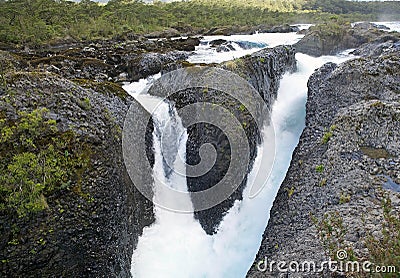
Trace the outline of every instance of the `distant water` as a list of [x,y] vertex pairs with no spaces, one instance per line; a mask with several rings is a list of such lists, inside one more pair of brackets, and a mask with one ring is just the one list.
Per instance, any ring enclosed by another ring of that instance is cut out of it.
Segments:
[[[400,32],[400,22],[398,21],[386,22],[383,21],[379,22],[370,22],[379,25],[383,25],[389,28],[391,29],[389,30],[384,30],[387,31],[395,31]],[[362,23],[360,22],[356,22],[351,25],[353,25],[358,23]]]
[[389,30],[391,31],[395,31],[400,32],[400,22],[373,22],[373,23],[386,26],[391,29]]
[[[192,63],[218,63],[226,61],[245,56],[245,55],[250,54],[262,49],[262,47],[255,48],[249,49],[243,49],[237,46],[234,51],[226,52],[217,52],[215,48],[211,48],[207,43],[217,39],[223,39],[228,41],[237,42],[249,42],[257,44],[263,44],[270,48],[280,45],[290,45],[295,43],[301,39],[305,35],[299,35],[295,33],[287,33],[283,34],[277,33],[258,33],[260,34],[248,35],[217,36],[205,36],[202,41],[202,44],[196,47],[195,54],[189,57],[188,61]],[[303,25],[303,28],[308,28],[308,25]]]

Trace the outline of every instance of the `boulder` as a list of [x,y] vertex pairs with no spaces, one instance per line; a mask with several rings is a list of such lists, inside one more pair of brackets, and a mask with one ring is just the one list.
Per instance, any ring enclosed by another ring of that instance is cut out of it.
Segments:
[[146,34],[143,36],[150,39],[161,38],[167,38],[180,37],[181,35],[179,31],[173,28],[169,28],[162,31],[158,31],[147,34]]
[[294,46],[297,52],[304,53],[312,56],[333,55],[345,50],[358,47],[377,38],[385,33],[385,31],[380,30],[373,25],[368,23],[363,23],[357,24],[353,27],[349,24],[337,22],[332,22],[330,23],[325,23],[310,27],[303,38],[298,42]]
[[287,33],[296,32],[300,31],[299,27],[295,26],[287,25],[289,24],[285,24],[283,25],[275,26],[270,29],[267,33]]
[[130,60],[125,61],[129,80],[136,81],[138,80],[160,72],[164,66],[164,65],[181,60],[186,60],[188,57],[188,53],[177,51],[166,53],[165,54],[155,53],[147,53],[134,58]]
[[[182,108],[192,103],[201,102],[211,102],[228,109],[246,126],[245,130],[250,142],[249,163],[243,179],[233,193],[221,203],[213,207],[195,212],[195,216],[199,221],[206,233],[213,234],[218,231],[218,226],[226,213],[233,205],[236,200],[241,200],[243,190],[246,185],[248,172],[251,170],[256,153],[256,146],[260,143],[259,128],[256,123],[261,119],[253,120],[245,109],[240,110],[241,104],[238,100],[224,93],[240,85],[230,77],[217,82],[218,86],[225,86],[225,91],[217,90],[211,86],[207,89],[194,87],[186,90],[174,89],[180,93],[170,98],[175,104],[177,108]],[[254,108],[262,104],[270,108],[276,97],[279,86],[279,81],[284,73],[294,71],[296,67],[293,47],[288,46],[280,46],[274,48],[261,50],[245,57],[223,63],[219,65],[208,65],[233,72],[248,82],[255,90],[261,103],[254,103]],[[223,178],[230,164],[230,147],[224,134],[220,129],[208,124],[198,124],[188,128],[188,142],[186,152],[186,159],[188,164],[196,166],[199,162],[199,151],[203,144],[210,143],[216,148],[218,154],[215,166],[206,174],[197,178],[187,177],[188,188],[193,193],[211,188]],[[166,83],[179,85],[190,83],[183,71],[182,75]],[[173,70],[195,66],[187,63],[174,63],[167,68]],[[203,201],[192,197],[195,209],[202,206]],[[200,76],[218,76],[218,73],[206,72]],[[257,99],[253,94],[245,98],[249,101]],[[269,119],[268,113],[264,113],[263,120]],[[149,94],[154,92],[150,89]],[[226,43],[221,40],[221,44]],[[232,182],[232,186],[237,185]],[[237,89],[233,91],[241,91]]]

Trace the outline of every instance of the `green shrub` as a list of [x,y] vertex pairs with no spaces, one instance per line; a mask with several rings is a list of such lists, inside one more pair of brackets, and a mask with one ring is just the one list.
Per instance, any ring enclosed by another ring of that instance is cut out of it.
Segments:
[[349,194],[347,194],[343,192],[341,192],[339,199],[339,204],[344,204],[350,202],[351,198],[351,195]]
[[316,172],[318,173],[322,173],[324,170],[324,165],[320,164],[322,165],[317,165],[315,168]]
[[338,212],[330,212],[323,215],[322,219],[318,219],[314,216],[311,215],[311,219],[317,229],[318,235],[323,247],[327,254],[331,259],[336,260],[337,258],[337,251],[342,250],[346,250],[351,257],[355,257],[354,256],[352,249],[345,245],[345,237],[347,233],[347,229],[344,224],[342,218]]
[[333,135],[334,134],[330,131],[326,132],[323,136],[321,140],[322,144],[326,144],[330,139]]
[[[322,245],[327,254],[332,260],[337,260],[337,250],[346,250],[348,255],[347,261],[368,261],[372,263],[376,266],[386,266],[395,267],[397,274],[400,269],[400,215],[393,210],[391,201],[389,197],[385,197],[382,202],[383,213],[382,230],[382,236],[375,237],[369,234],[364,242],[368,251],[368,257],[361,259],[357,258],[352,247],[345,243],[345,239],[347,232],[347,228],[343,222],[343,219],[339,212],[335,212],[325,213],[321,220],[310,214],[311,220],[315,226]],[[373,277],[397,277],[395,273],[375,273]],[[363,273],[352,273],[352,277],[372,277]]]
[[[400,271],[400,216],[394,212],[390,198],[386,197],[382,203],[383,211],[382,238],[376,238],[371,235],[367,238],[366,243],[370,256],[369,261],[373,262],[375,265],[388,266],[395,266],[397,271]],[[392,273],[382,274],[381,278],[382,277],[395,277]]]
[[70,131],[64,132],[59,131],[54,120],[48,120],[45,116],[49,111],[43,108],[34,110],[30,112],[19,112],[19,117],[16,121],[7,120],[4,115],[0,115],[0,152],[1,156],[0,167],[0,209],[8,209],[15,210],[20,217],[26,216],[28,213],[40,211],[48,207],[46,196],[58,190],[69,188],[73,180],[79,180],[77,176],[83,172],[89,161],[89,152],[85,148],[85,144],[80,143],[74,132]]
[[331,138],[333,135],[333,134],[337,127],[336,125],[332,125],[329,129],[330,130],[326,130],[321,140],[321,143],[324,144],[328,143],[328,142]]

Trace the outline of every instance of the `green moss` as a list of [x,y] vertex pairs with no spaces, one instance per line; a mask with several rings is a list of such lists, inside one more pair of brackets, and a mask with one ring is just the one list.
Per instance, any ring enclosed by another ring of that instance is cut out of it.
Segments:
[[331,125],[333,126],[330,126],[329,130],[326,129],[324,134],[321,140],[321,143],[324,144],[328,143],[330,139],[331,139],[334,134],[334,132],[337,128],[337,126],[335,125]]
[[373,102],[370,106],[372,108],[380,108],[384,107],[384,104],[380,101],[375,101],[377,102]]
[[98,59],[92,58],[86,58],[82,60],[82,66],[84,67],[88,67],[93,66],[97,68],[107,69],[112,67],[113,66],[109,65],[102,61]]
[[320,164],[322,165],[318,165],[315,167],[315,171],[318,173],[322,173],[324,170],[324,165]]
[[320,221],[317,217],[311,215],[311,219],[314,224],[316,228],[321,242],[329,257],[334,260],[337,260],[337,252],[340,250],[346,250],[349,255],[349,258],[354,257],[354,253],[351,247],[347,246],[345,242],[345,237],[347,233],[347,230],[339,213],[340,212],[331,212],[329,213],[325,213]]
[[[382,232],[382,237],[376,238],[371,235],[367,237],[366,244],[370,255],[369,261],[373,262],[377,265],[394,266],[399,272],[400,268],[400,218],[399,214],[394,211],[390,198],[387,195],[382,202],[383,213]],[[391,274],[394,273],[388,273],[385,277],[399,277]]]
[[[365,227],[366,231],[365,246],[368,251],[368,256],[363,260],[369,261],[378,266],[393,266],[392,270],[400,270],[400,218],[397,212],[393,209],[392,202],[389,196],[384,196],[382,203],[383,217],[381,235],[383,236],[374,237],[371,232]],[[346,261],[359,261],[354,252],[353,248],[346,243],[345,238],[347,234],[347,228],[344,224],[343,219],[339,212],[330,212],[323,215],[321,220],[311,214],[311,220],[314,224],[316,228],[323,247],[332,260],[337,260],[337,250],[345,250],[348,256]],[[376,276],[379,277],[399,277],[393,272]],[[354,277],[365,277],[367,276],[355,274]],[[348,198],[345,199],[347,203]]]
[[91,106],[90,101],[88,97],[87,97],[83,99],[78,102],[78,104],[82,109],[86,110],[90,110]]
[[287,194],[288,192],[288,197],[291,198],[295,191],[295,188],[293,187],[289,188],[291,189],[287,188],[286,187]]
[[351,195],[347,194],[343,192],[341,192],[339,199],[339,204],[344,204],[350,202],[351,198]]
[[197,65],[192,63],[191,63],[187,61],[182,61],[178,62],[183,66],[183,68],[193,67]]
[[78,173],[83,172],[89,163],[86,144],[80,142],[73,131],[59,132],[55,121],[46,118],[48,110],[44,108],[27,112],[23,111],[18,113],[19,118],[15,120],[8,120],[3,115],[0,119],[0,132],[2,136],[0,140],[0,153],[2,158],[0,162],[0,209],[15,210],[19,217],[24,217],[29,214],[44,210],[48,207],[46,197],[57,191],[66,189],[77,180]]
[[20,242],[16,239],[14,239],[10,241],[9,240],[8,245],[18,245],[19,243]]
[[328,179],[325,178],[321,179],[321,180],[319,184],[320,187],[322,187],[326,186],[327,182],[327,180]]
[[330,131],[327,131],[323,136],[321,140],[322,145],[323,144],[326,144],[331,138],[333,135],[334,134]]

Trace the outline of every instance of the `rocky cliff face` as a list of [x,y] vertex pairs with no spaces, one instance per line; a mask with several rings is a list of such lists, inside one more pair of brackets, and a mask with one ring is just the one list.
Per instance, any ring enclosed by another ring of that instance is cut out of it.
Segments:
[[[1,276],[6,277],[129,277],[133,249],[143,228],[153,222],[153,205],[136,190],[126,171],[122,156],[121,133],[126,112],[133,101],[118,85],[111,83],[93,83],[81,80],[82,84],[74,83],[52,73],[28,72],[18,72],[17,68],[24,62],[2,52],[2,84],[0,88],[0,126],[2,133],[0,152],[2,158],[1,167],[2,175],[0,222],[2,238],[0,242]],[[35,189],[39,196],[33,194],[31,190],[23,187],[29,185],[31,181],[36,182]],[[6,181],[19,178],[20,189],[14,188],[15,184]],[[21,160],[28,155],[29,161]],[[37,109],[44,112],[39,115]],[[12,165],[18,166],[14,171]]]
[[[116,84],[99,75],[101,66],[91,66],[87,62],[95,62],[97,58],[88,58],[79,50],[66,57],[57,54],[48,59],[27,53],[12,54],[8,52],[0,52],[2,84],[0,88],[0,126],[2,134],[2,145],[0,149],[2,180],[19,178],[24,186],[32,186],[31,181],[35,183],[34,191],[25,191],[28,195],[19,195],[14,182],[4,182],[1,188],[0,218],[2,238],[0,242],[1,274],[6,277],[18,276],[31,277],[73,276],[80,277],[130,277],[131,255],[143,228],[154,221],[153,204],[136,190],[127,173],[122,156],[121,141],[124,118],[131,104],[136,112],[132,120],[140,120],[148,112]],[[239,74],[258,90],[253,92],[260,95],[269,105],[274,100],[282,74],[295,68],[294,50],[288,47],[278,47],[257,53],[221,66]],[[232,110],[242,123],[246,122],[246,136],[251,142],[250,169],[256,153],[256,146],[259,141],[259,133],[248,112],[240,108],[240,104],[234,99],[225,98],[222,92],[209,90],[206,100],[213,100]],[[188,145],[188,161],[194,163],[198,159],[199,147],[206,142],[213,142],[224,155],[229,155],[225,139],[219,130],[214,130],[211,126],[203,127],[197,126],[191,130]],[[210,234],[214,233],[224,214],[241,195],[245,181],[237,191],[223,203],[212,209],[196,214],[204,228]],[[217,167],[209,175],[197,180],[187,181],[192,191],[205,189],[211,182],[219,179],[227,166],[225,157],[218,157]],[[151,163],[155,163],[151,137],[152,128],[151,121],[146,130],[146,153]],[[200,98],[205,95],[203,90],[192,92],[184,98],[175,98],[176,104],[185,105],[196,97]],[[142,181],[151,192],[152,183],[151,173],[143,173]],[[161,70],[157,59],[168,54],[154,57],[149,54],[142,54],[156,64],[157,70],[148,74]],[[75,70],[84,65],[94,71]],[[31,162],[22,160],[25,156],[35,158]],[[26,172],[14,171],[10,169],[27,169]],[[85,49],[90,53],[94,53],[92,49]],[[162,64],[173,60],[166,59]],[[260,102],[253,105],[262,106]]]
[[[399,130],[400,54],[397,50],[381,56],[360,58],[337,65],[330,63],[326,64],[312,75],[308,84],[309,91],[307,104],[306,127],[295,150],[289,170],[274,202],[268,225],[263,236],[262,243],[255,261],[248,273],[248,277],[320,277],[321,273],[310,272],[290,273],[278,273],[275,264],[274,271],[261,272],[257,268],[258,264],[263,269],[265,257],[268,262],[277,261],[294,262],[315,261],[317,264],[329,258],[338,260],[337,251],[346,249],[349,260],[370,261],[378,265],[388,263],[390,258],[395,258],[397,250],[391,239],[396,240],[396,228],[392,229],[386,241],[382,235],[382,226],[388,227],[388,207],[382,205],[382,200],[391,200],[391,215],[399,216],[400,208],[399,188],[400,180],[399,166],[400,162]],[[328,273],[325,268],[324,277],[331,277],[339,273]]]

